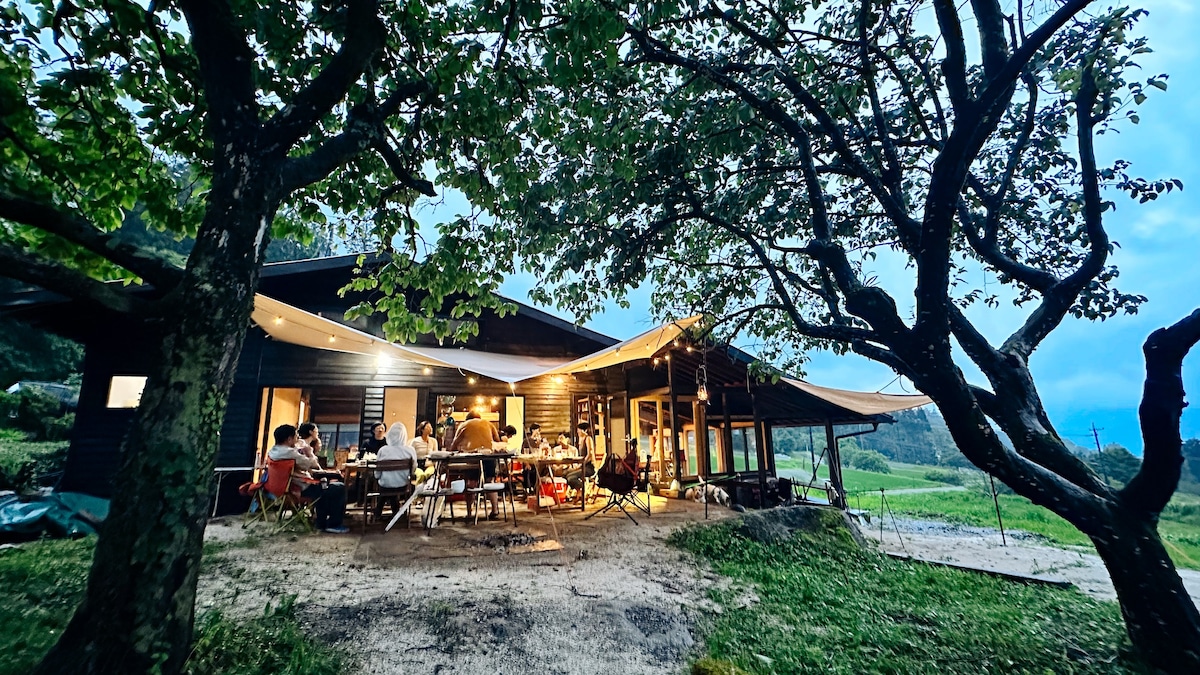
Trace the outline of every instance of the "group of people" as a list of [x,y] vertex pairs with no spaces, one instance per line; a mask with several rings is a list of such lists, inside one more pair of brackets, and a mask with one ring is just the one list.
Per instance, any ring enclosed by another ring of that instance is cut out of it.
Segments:
[[[274,445],[267,454],[272,461],[293,460],[291,488],[305,498],[315,502],[316,529],[328,533],[344,533],[349,531],[343,523],[347,497],[346,486],[339,472],[323,470],[320,459],[324,457],[318,427],[311,422],[298,427],[285,423],[274,430]],[[427,466],[429,454],[439,451],[439,442],[429,421],[422,421],[417,426],[417,435],[410,440],[406,426],[398,421],[387,427],[382,421],[372,425],[371,434],[359,447],[356,460],[361,460],[372,453],[378,461],[412,459],[416,474],[406,470],[376,472],[380,487],[400,488],[427,478],[433,467]],[[553,447],[542,435],[540,425],[532,424],[521,445],[521,453],[543,456],[554,454],[584,459],[582,466],[565,474],[567,484],[577,490],[583,489],[585,479],[595,474],[598,460],[589,423],[581,423],[577,425],[576,445],[567,433],[560,433]],[[446,452],[493,452],[519,433],[511,424],[500,430],[471,410],[463,423],[452,426],[453,435],[443,439]],[[497,461],[484,459],[472,480],[490,482],[496,480]],[[498,518],[498,496],[496,492],[487,492],[490,504],[489,521]],[[395,514],[399,507],[397,497],[391,497],[376,504],[376,517],[381,516],[385,500]],[[531,488],[538,478],[531,467],[526,467],[524,476],[526,487]]]

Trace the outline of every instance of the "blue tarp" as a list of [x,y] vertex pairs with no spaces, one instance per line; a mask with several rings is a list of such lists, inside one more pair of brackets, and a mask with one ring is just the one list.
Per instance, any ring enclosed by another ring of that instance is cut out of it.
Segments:
[[108,515],[109,501],[86,494],[69,492],[57,492],[29,501],[23,501],[15,494],[0,496],[0,540],[17,538],[24,539],[46,532],[52,536],[74,538],[96,533],[96,528]]

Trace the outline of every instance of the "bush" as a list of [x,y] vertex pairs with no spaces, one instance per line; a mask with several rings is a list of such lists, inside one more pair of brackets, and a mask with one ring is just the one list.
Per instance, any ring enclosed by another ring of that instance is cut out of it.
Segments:
[[39,487],[37,478],[61,471],[65,465],[67,453],[67,446],[60,442],[29,442],[23,439],[15,439],[11,437],[11,430],[4,430],[8,432],[0,440],[0,488],[20,492],[29,492]]
[[964,482],[962,475],[955,471],[951,471],[938,469],[928,470],[924,475],[924,479],[929,481],[961,486]]
[[65,413],[65,407],[58,397],[33,387],[26,387],[14,394],[0,392],[0,424],[33,434],[35,440],[66,440],[74,423],[74,413]]
[[295,617],[294,606],[295,596],[283,596],[278,605],[269,604],[261,616],[243,621],[232,621],[217,610],[210,612],[199,618],[193,652],[183,670],[188,675],[212,675],[235,672],[244,675],[335,675],[342,670],[342,653],[309,637]]
[[856,469],[870,472],[887,474],[891,472],[886,459],[881,453],[873,450],[862,450],[852,454],[850,465]]

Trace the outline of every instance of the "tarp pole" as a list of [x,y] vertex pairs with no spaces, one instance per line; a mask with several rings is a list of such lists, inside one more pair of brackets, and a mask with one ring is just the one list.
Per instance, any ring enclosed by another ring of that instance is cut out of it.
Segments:
[[681,450],[677,394],[674,382],[674,366],[668,351],[666,360],[667,364],[669,398],[671,409],[671,423],[672,453],[674,457],[674,479],[679,481],[682,490],[683,471],[682,462],[683,454]]
[[825,426],[829,459],[828,463],[831,483],[835,491],[835,506],[842,509],[846,508],[845,492],[842,475],[842,468],[837,438],[834,431],[834,426],[831,419],[826,419]]

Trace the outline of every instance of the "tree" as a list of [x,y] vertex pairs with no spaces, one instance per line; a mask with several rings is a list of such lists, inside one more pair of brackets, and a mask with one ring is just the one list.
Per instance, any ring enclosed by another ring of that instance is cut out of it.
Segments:
[[[1112,577],[1131,639],[1153,665],[1171,672],[1200,672],[1200,620],[1156,531],[1157,517],[1180,481],[1181,360],[1200,336],[1200,312],[1151,335],[1145,345],[1147,376],[1140,412],[1145,444],[1140,471],[1120,490],[1108,485],[1068,450],[1042,405],[1028,365],[1038,345],[1068,316],[1100,319],[1135,310],[1144,298],[1117,290],[1103,214],[1113,207],[1101,190],[1123,191],[1144,202],[1181,187],[1177,181],[1133,178],[1125,161],[1098,167],[1094,147],[1097,135],[1137,120],[1136,108],[1152,90],[1166,88],[1164,75],[1132,79],[1136,56],[1149,48],[1130,31],[1143,12],[1123,9],[1088,12],[1089,0],[1002,5],[999,1],[762,0],[746,3],[712,1],[669,3],[574,3],[571,17],[527,44],[526,52],[545,67],[544,79],[531,81],[540,110],[522,124],[537,135],[517,160],[491,166],[488,185],[471,194],[497,214],[500,225],[480,231],[479,239],[509,251],[533,252],[524,268],[540,280],[532,296],[586,316],[608,300],[626,301],[628,289],[652,281],[654,308],[668,317],[707,311],[718,335],[753,337],[765,357],[788,367],[809,347],[850,350],[889,366],[934,400],[958,448],[975,465],[1071,522],[1093,541]],[[973,319],[1007,298],[1029,313],[1003,342],[992,342]],[[981,271],[1000,281],[1006,296],[970,287]],[[979,368],[987,382],[970,383],[956,363],[956,352]],[[880,280],[872,272],[878,261],[907,274]]]
[[1108,444],[1098,453],[1094,454],[1088,458],[1089,463],[1097,473],[1122,485],[1127,484],[1137,473],[1141,462],[1129,450],[1118,444]]
[[[489,105],[488,85],[508,86],[498,67],[517,18],[504,11],[454,2],[389,3],[366,0],[305,3],[208,0],[138,3],[127,0],[41,0],[0,5],[0,265],[7,276],[73,297],[152,327],[160,343],[132,428],[123,442],[118,484],[98,544],[85,598],[60,640],[39,667],[39,673],[178,673],[190,649],[195,591],[216,442],[266,249],[273,238],[293,237],[301,226],[338,215],[341,230],[367,231],[378,246],[402,243],[389,265],[400,279],[412,273],[416,234],[410,211],[419,195],[435,195],[434,185],[421,172],[434,157],[445,169],[470,158],[473,133],[507,125],[506,112]],[[183,269],[120,236],[117,229],[134,205],[150,228],[196,239]],[[490,305],[494,283],[468,285],[453,254],[441,254],[446,267],[432,296],[463,292],[477,307]],[[192,192],[180,200],[176,169],[185,165]],[[418,310],[409,328],[428,318]]]

